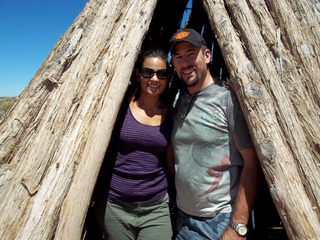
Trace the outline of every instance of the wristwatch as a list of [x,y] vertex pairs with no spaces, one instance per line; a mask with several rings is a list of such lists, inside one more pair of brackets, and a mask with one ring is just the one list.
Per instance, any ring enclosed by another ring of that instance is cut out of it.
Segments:
[[238,223],[234,223],[234,222],[230,220],[229,225],[230,227],[236,231],[238,235],[242,237],[246,236],[246,235],[248,231],[248,229],[245,224]]

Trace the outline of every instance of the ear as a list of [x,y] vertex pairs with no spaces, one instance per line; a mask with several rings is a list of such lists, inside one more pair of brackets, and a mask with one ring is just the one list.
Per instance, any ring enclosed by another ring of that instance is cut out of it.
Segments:
[[206,62],[207,64],[210,63],[211,59],[211,53],[209,49],[207,49],[204,51],[204,55],[206,59]]

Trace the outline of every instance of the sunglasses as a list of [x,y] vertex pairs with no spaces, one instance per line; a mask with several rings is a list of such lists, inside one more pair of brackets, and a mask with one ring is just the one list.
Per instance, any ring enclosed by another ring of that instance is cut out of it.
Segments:
[[140,73],[142,77],[147,78],[152,78],[156,73],[157,78],[161,80],[165,80],[169,78],[169,72],[168,74],[167,70],[163,69],[157,70],[159,71],[154,71],[153,69],[147,68],[141,68],[141,69]]

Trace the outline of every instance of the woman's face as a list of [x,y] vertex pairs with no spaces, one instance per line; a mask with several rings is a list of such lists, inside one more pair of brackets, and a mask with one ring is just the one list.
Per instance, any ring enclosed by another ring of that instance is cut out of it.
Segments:
[[143,62],[142,67],[139,72],[139,75],[141,87],[141,94],[147,94],[151,96],[155,96],[159,97],[166,87],[168,81],[168,77],[169,75],[167,71],[166,65],[166,61],[160,57],[147,57]]

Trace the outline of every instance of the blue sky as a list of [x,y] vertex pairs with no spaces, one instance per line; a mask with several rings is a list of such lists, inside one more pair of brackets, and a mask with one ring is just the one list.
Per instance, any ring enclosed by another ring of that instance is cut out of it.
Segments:
[[34,75],[58,40],[67,30],[72,24],[75,19],[83,9],[88,0],[0,0],[0,97],[11,96],[18,96],[28,84]]
[[[83,9],[85,5],[89,0],[0,0],[0,97],[13,97],[18,96],[29,83],[48,55],[59,39],[67,30],[72,24],[75,19]],[[191,0],[190,0],[188,6],[191,7]],[[186,10],[188,15],[190,10]]]

